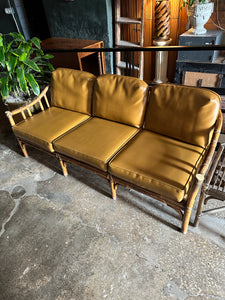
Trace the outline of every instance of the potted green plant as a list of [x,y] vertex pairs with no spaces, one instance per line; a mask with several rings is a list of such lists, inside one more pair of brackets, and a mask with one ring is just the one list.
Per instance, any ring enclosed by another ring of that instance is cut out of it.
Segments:
[[21,102],[23,105],[27,98],[40,94],[40,89],[39,85],[43,83],[44,84],[49,82],[51,76],[51,72],[54,70],[53,66],[49,63],[49,59],[53,57],[52,55],[46,54],[42,51],[39,38],[34,37],[27,41],[21,33],[10,33],[8,34],[0,34],[0,93],[4,102],[6,103],[12,101],[12,97],[16,99],[15,102]]
[[187,13],[189,20],[190,24],[192,27],[190,31],[191,32],[197,35],[204,34],[208,31],[204,28],[204,26],[208,21],[210,17],[213,12],[214,7],[214,3],[209,0],[183,0],[181,8],[185,7],[186,5],[187,9]]
[[199,4],[203,4],[206,3],[206,0],[184,0],[182,3],[182,7],[189,6],[191,6],[197,3]]

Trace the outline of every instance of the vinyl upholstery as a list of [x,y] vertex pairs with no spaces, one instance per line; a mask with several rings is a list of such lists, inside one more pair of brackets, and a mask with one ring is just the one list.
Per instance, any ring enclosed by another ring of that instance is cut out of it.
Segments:
[[107,172],[107,164],[109,160],[113,157],[115,153],[123,147],[138,131],[138,129],[133,127],[103,119],[94,117],[83,124],[79,127],[66,134],[66,135],[54,142],[54,148],[57,152],[65,155],[82,162],[86,163],[103,171]]
[[93,115],[99,117],[133,126],[139,128],[142,126],[146,108],[146,104],[149,92],[149,88],[147,84],[143,81],[139,79],[131,77],[107,74],[98,77],[96,81],[94,86],[93,103]]
[[93,90],[93,86],[95,81],[95,76],[90,73],[82,71],[63,68],[59,68],[54,71],[52,75],[51,90],[51,104],[54,106],[86,114],[91,115],[91,103]]
[[210,142],[220,109],[220,97],[214,92],[207,90],[170,84],[161,84],[152,88],[148,104],[149,88],[145,82],[136,78],[109,74],[96,77],[88,72],[60,68],[53,72],[51,91],[52,101],[52,107],[14,126],[13,130],[16,136],[39,146],[49,151],[66,156],[65,161],[73,159],[86,164],[104,172],[108,179],[110,175],[178,202],[182,201],[190,187],[206,151],[207,146]]
[[148,190],[158,193],[173,200],[180,202],[183,198],[190,185],[192,179],[196,172],[196,169],[199,164],[204,153],[204,149],[201,147],[189,144],[152,132],[144,130],[136,136],[109,164],[109,173],[119,178]]
[[193,87],[182,86],[171,84],[161,84],[152,88],[151,92],[145,120],[145,128],[160,134],[199,146],[206,147],[210,142],[213,133],[212,129],[218,116],[220,109],[220,97],[212,91]]
[[13,127],[13,130],[16,136],[17,136],[33,143],[53,153],[52,141],[83,121],[88,120],[89,116],[84,114],[56,107],[50,107],[50,108],[37,114]]

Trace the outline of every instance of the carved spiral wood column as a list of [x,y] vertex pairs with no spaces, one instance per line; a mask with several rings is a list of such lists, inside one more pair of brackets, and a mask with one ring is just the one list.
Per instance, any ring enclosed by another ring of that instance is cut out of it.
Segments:
[[[169,0],[158,0],[156,1],[155,10],[155,40],[153,40],[153,44],[157,46],[166,46],[170,44],[172,40],[169,38],[170,30],[170,5]],[[155,77],[154,82],[157,83],[164,83],[168,81],[167,76],[168,55],[168,51],[157,51],[156,54],[156,58]]]
[[170,5],[169,0],[158,0],[157,2],[156,0],[155,11],[155,35],[157,39],[165,39],[167,40],[170,33],[170,21],[169,23],[170,17]]

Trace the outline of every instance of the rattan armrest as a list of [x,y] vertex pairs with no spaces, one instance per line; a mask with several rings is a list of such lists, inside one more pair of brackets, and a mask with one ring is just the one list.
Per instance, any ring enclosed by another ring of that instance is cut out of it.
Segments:
[[215,125],[215,128],[213,136],[207,152],[207,154],[201,168],[199,173],[205,176],[213,158],[214,153],[218,142],[222,126],[222,122],[223,118],[221,111],[220,112],[217,121]]
[[38,103],[39,104],[42,111],[44,110],[44,107],[42,103],[42,98],[46,99],[45,100],[46,105],[48,108],[50,107],[49,102],[47,98],[46,94],[49,88],[49,86],[46,86],[44,90],[40,93],[41,94],[28,104],[12,111],[7,111],[5,112],[10,122],[11,126],[13,126],[15,125],[15,121],[13,118],[13,116],[18,114],[21,113],[24,120],[27,118],[25,112],[27,111],[29,117],[33,116],[32,115],[30,108]]

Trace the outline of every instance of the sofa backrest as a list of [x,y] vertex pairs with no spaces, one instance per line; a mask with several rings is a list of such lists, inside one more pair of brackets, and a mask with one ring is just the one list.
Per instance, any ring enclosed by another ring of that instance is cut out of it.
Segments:
[[143,81],[137,78],[117,75],[108,74],[106,75],[102,75],[97,78],[94,86],[93,101],[93,115],[99,117],[110,120],[115,121],[129,125],[139,128],[143,125],[143,122],[146,109],[146,105],[149,92],[149,88],[147,84]]
[[189,143],[199,146],[205,147],[209,144],[213,134],[214,126],[220,110],[220,96],[214,92],[209,90],[195,87],[182,86],[173,84],[161,84],[152,88],[147,109],[145,120],[145,129]]
[[51,104],[54,106],[90,115],[91,113],[91,104],[93,89],[94,82],[96,77],[92,74],[87,72],[76,70],[64,68],[59,68],[53,71],[51,85]]

